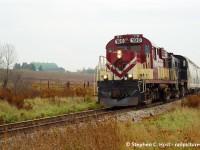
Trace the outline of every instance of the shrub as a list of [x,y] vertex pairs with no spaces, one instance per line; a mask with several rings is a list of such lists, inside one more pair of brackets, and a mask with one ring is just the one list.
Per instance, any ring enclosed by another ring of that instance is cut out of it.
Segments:
[[197,95],[193,95],[187,96],[186,100],[183,101],[182,105],[185,106],[189,107],[198,108],[200,107],[200,95],[199,94]]
[[30,110],[34,107],[29,103],[24,103],[23,105],[23,109],[28,110]]
[[[92,102],[93,90],[90,88],[84,88],[79,85],[76,85],[76,87],[72,87],[66,88],[66,86],[61,84],[57,85],[52,86],[48,86],[42,89],[39,85],[35,83],[33,85],[30,79],[26,79],[26,80],[21,77],[21,75],[20,73],[17,79],[13,78],[13,85],[11,85],[10,89],[6,89],[2,90],[0,88],[0,99],[6,100],[7,101],[11,104],[16,106],[19,109],[24,108],[22,109],[29,110],[33,107],[32,106],[28,104],[24,104],[24,100],[26,99],[39,97],[44,98],[52,98],[54,99],[56,97],[71,97],[73,98],[75,96],[79,97],[83,97],[83,101],[88,102],[88,103]],[[24,84],[20,86],[20,83]],[[55,103],[59,105],[61,104],[57,103]]]
[[[170,147],[166,146],[159,146],[159,143],[169,143],[173,144],[178,143],[198,143],[200,138],[199,125],[200,127],[199,115],[200,111],[197,109],[193,109],[185,107],[183,108],[179,108],[162,115],[155,118],[151,118],[143,120],[142,122],[134,123],[130,121],[120,122],[120,123],[111,118],[99,121],[93,121],[85,123],[78,123],[75,125],[67,125],[60,128],[51,128],[51,130],[44,130],[36,131],[35,134],[21,134],[19,138],[9,141],[9,143],[5,142],[2,142],[1,149],[81,149],[85,150],[90,149],[109,149],[113,150],[118,149],[185,149],[196,149],[193,147],[176,147],[172,145]],[[131,144],[132,142],[139,143],[154,143],[158,146],[145,147],[133,146],[129,145],[127,148],[126,142]]]

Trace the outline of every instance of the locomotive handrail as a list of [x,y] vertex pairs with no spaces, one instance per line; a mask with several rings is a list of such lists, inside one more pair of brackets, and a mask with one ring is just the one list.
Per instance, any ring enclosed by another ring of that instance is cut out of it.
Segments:
[[105,56],[99,56],[99,58],[98,67],[97,65],[95,69],[94,80],[94,95],[97,95],[98,91],[97,85],[97,81],[101,80],[100,79],[100,76],[99,75],[100,71],[107,71],[107,66],[106,68],[107,61]]
[[107,61],[105,56],[99,56],[99,62],[98,66],[99,70],[106,70],[106,65]]
[[98,72],[98,66],[95,67],[94,81],[94,95],[97,96],[98,89],[97,86],[97,81],[99,77]]
[[145,93],[146,91],[146,85],[145,80],[140,80],[138,83],[139,90],[141,90],[140,87],[141,83],[142,85],[142,91],[139,92],[141,93]]

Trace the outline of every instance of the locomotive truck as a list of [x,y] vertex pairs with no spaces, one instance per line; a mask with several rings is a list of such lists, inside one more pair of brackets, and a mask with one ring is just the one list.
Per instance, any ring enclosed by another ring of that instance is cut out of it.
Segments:
[[126,35],[119,35],[115,36],[112,40],[107,43],[106,48],[106,57],[102,56],[99,57],[99,63],[96,72],[95,79],[97,82],[97,89],[98,101],[100,105],[104,105],[109,107],[120,106],[125,106],[145,104],[149,104],[158,99],[165,101],[173,97],[180,97],[186,94],[199,91],[200,85],[200,68],[190,60],[186,57],[167,52],[163,47],[159,47],[146,38],[141,34],[128,34]]

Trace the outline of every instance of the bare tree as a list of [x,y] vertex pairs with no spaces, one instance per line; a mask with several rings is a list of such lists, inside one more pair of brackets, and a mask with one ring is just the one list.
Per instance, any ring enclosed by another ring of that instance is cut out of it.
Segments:
[[3,66],[3,48],[0,44],[0,82],[1,80],[0,85],[1,85],[2,80],[3,82],[3,75],[4,77],[3,72],[3,68],[2,70]]
[[3,49],[1,45],[0,46],[0,68],[2,68],[3,62]]
[[28,92],[32,90],[32,85],[33,81],[32,78],[29,77],[29,75],[24,76],[22,71],[20,70],[13,70],[11,76],[10,75],[10,80],[13,85],[13,91],[16,93],[14,94],[19,93],[23,94]]
[[10,44],[6,44],[3,46],[1,46],[1,52],[0,52],[1,54],[0,55],[1,65],[4,70],[5,74],[4,72],[3,81],[3,88],[5,89],[7,86],[9,80],[10,74],[10,69],[12,68],[16,61],[16,54],[14,46]]

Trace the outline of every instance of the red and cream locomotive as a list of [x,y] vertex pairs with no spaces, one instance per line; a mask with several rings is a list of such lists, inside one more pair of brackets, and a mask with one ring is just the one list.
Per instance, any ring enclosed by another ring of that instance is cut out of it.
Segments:
[[163,48],[155,45],[141,34],[130,34],[126,35],[119,35],[114,37],[106,46],[106,57],[100,56],[99,59],[99,63],[96,75],[98,91],[98,101],[101,105],[105,105],[109,107],[117,106],[121,106],[138,105],[144,103],[150,103],[157,99],[167,100],[171,97],[176,97],[183,96],[185,93],[198,90],[200,86],[200,74],[199,67],[192,62],[187,58],[180,55],[174,55],[173,53],[169,53]]

